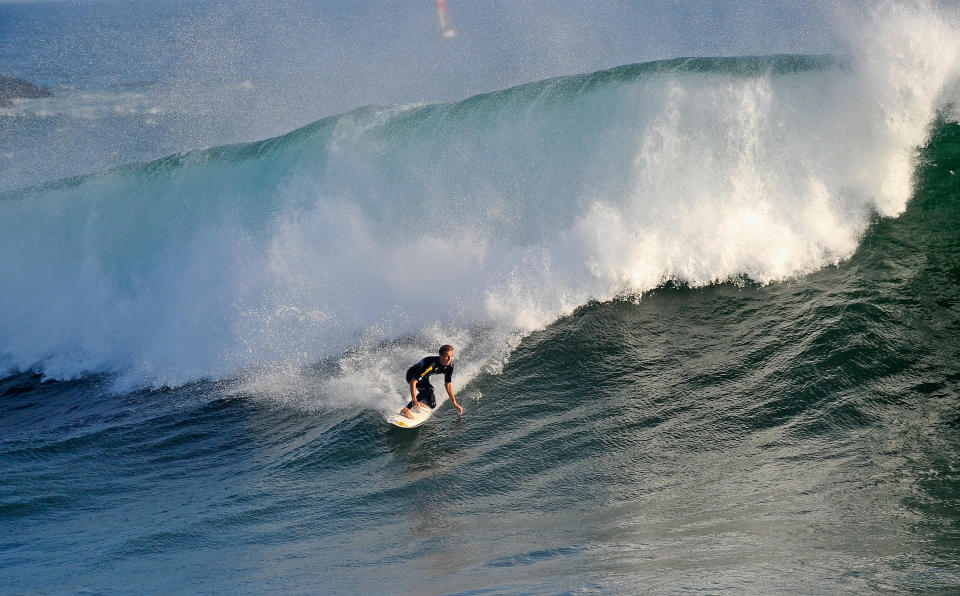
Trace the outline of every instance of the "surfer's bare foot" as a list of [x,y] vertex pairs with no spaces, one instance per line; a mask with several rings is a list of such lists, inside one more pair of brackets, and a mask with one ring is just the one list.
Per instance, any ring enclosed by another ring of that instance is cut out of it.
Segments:
[[410,419],[413,419],[414,417],[410,410],[411,409],[404,407],[406,408],[402,409],[400,413],[404,416]]

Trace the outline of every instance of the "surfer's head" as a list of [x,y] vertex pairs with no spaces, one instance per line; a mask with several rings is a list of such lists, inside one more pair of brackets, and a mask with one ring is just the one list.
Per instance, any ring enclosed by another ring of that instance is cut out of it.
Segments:
[[453,353],[454,349],[452,345],[442,345],[439,350],[439,354],[442,365],[448,365],[453,359]]

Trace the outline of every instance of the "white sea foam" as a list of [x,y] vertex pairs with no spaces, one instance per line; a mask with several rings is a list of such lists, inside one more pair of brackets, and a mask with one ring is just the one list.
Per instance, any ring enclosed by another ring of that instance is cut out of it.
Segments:
[[[871,8],[862,29],[852,30],[850,68],[801,69],[792,73],[746,74],[708,68],[672,73],[655,72],[601,82],[595,77],[565,79],[440,106],[361,110],[261,144],[196,153],[5,199],[0,210],[0,362],[9,369],[37,368],[50,377],[68,378],[93,372],[115,372],[119,387],[181,384],[202,377],[239,379],[237,390],[312,404],[307,395],[323,394],[321,403],[392,409],[406,400],[402,370],[444,342],[457,345],[457,391],[481,370],[496,370],[518,339],[589,301],[645,292],[671,278],[695,286],[747,276],[761,284],[804,274],[851,256],[873,213],[895,217],[910,200],[914,153],[957,82],[958,28],[929,6]],[[320,384],[295,380],[304,367],[339,357],[339,366]]]

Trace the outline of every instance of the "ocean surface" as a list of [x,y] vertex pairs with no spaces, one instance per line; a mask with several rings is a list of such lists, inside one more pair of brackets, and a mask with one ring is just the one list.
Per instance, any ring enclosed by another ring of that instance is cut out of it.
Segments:
[[[311,118],[252,114],[270,92],[243,76],[206,80],[158,48],[184,48],[184,22],[201,31],[220,3],[0,3],[0,72],[50,87],[55,95],[0,108],[0,592],[7,594],[135,593],[518,594],[691,594],[958,593],[960,585],[960,19],[944,6],[892,4],[866,12],[844,53],[668,57],[582,73],[574,72],[448,101],[364,106]],[[454,385],[464,416],[443,400],[433,418],[415,431],[393,428],[384,419],[407,401],[404,370],[445,342],[456,346]]]

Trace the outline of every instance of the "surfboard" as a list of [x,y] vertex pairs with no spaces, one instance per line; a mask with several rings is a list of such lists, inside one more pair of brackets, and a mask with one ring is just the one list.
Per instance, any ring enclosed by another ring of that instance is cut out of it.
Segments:
[[387,417],[387,421],[395,426],[402,428],[414,428],[419,426],[431,417],[434,411],[440,407],[439,403],[437,408],[432,409],[425,404],[421,404],[419,410],[412,409],[411,412],[415,418],[408,418],[397,412],[393,413]]

